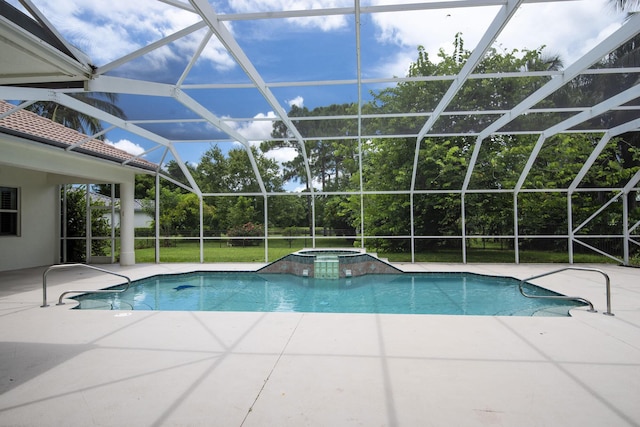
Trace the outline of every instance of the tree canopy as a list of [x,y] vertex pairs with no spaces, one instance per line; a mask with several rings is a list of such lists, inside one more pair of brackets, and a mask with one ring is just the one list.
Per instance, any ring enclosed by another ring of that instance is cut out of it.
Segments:
[[[539,135],[517,133],[520,128],[544,130],[565,118],[545,112],[527,114],[506,126],[498,133],[483,140],[468,185],[468,194],[460,194],[477,138],[463,134],[483,129],[552,79],[548,73],[516,75],[522,71],[550,71],[562,69],[562,58],[546,54],[544,45],[537,49],[501,50],[491,47],[477,67],[476,73],[513,73],[510,78],[472,78],[465,82],[427,135],[420,141],[416,158],[416,135],[451,83],[447,80],[412,79],[371,92],[371,100],[362,105],[361,135],[395,135],[358,140],[357,104],[337,104],[313,108],[292,106],[289,117],[300,132],[307,137],[303,148],[281,121],[274,122],[271,138],[251,150],[267,192],[282,192],[286,183],[294,180],[315,191],[315,225],[312,221],[311,198],[291,196],[268,197],[269,227],[313,226],[355,237],[357,231],[369,237],[366,244],[386,251],[407,251],[411,243],[407,236],[430,236],[416,241],[415,250],[459,244],[459,240],[445,238],[462,235],[463,217],[466,236],[511,236],[517,220],[520,235],[542,236],[567,234],[569,221],[582,222],[611,197],[608,192],[585,191],[576,197],[572,213],[567,214],[567,190],[602,136],[591,133],[558,134],[546,140],[519,189],[515,190]],[[246,148],[234,148],[225,153],[217,146],[209,148],[195,167],[188,166],[203,192],[226,195],[204,200],[207,207],[206,229],[222,232],[248,224],[263,224],[265,215],[262,196],[226,196],[235,193],[256,193],[261,192]],[[637,132],[614,137],[601,153],[580,184],[580,188],[593,189],[623,186],[640,167],[640,142]],[[546,102],[568,106],[586,105],[637,84],[637,75],[630,73],[614,80],[607,74],[585,74],[578,76]],[[456,75],[472,53],[464,48],[462,36],[456,35],[451,53],[441,50],[434,59],[419,45],[415,61],[409,66],[408,77]],[[638,64],[638,36],[603,59],[596,67]],[[606,234],[622,219],[620,209],[608,209],[581,231]],[[270,151],[292,147],[297,155],[281,167],[267,156]],[[567,243],[547,239],[524,239],[521,246],[552,250]],[[592,119],[620,123],[629,120],[629,112],[623,110]],[[180,170],[170,164],[165,171],[182,182]],[[160,219],[179,232],[181,219]],[[431,135],[445,132],[461,134],[445,138]],[[629,196],[630,207],[637,211],[635,194]],[[455,114],[468,111],[483,111],[476,115]],[[512,246],[512,237],[500,242]],[[304,157],[309,160],[309,171],[305,168]],[[177,187],[173,195],[185,192]],[[515,215],[514,196],[519,207]]]

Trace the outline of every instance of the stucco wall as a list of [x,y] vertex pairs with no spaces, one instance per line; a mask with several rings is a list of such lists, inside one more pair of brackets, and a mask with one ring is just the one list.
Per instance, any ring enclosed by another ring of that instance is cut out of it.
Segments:
[[[134,228],[146,228],[150,227],[153,221],[153,217],[149,216],[149,215],[142,211],[136,210],[134,213]],[[115,211],[114,223],[116,227],[120,227],[120,212],[118,208]],[[102,216],[106,220],[110,223],[111,219],[111,213],[109,212]]]
[[0,164],[0,186],[20,187],[20,201],[21,233],[20,237],[6,236],[0,236],[0,271],[10,270],[52,264],[57,261],[57,228],[56,219],[57,199],[56,186],[48,182],[47,173],[26,170]]
[[[59,227],[57,223],[59,216],[57,212],[59,200],[57,192],[58,184],[89,183],[117,183],[130,186],[131,192],[130,215],[133,219],[133,190],[135,175],[133,170],[115,165],[111,162],[94,159],[83,155],[24,141],[13,136],[0,136],[0,185],[21,188],[21,237],[0,237],[0,271],[48,265],[58,262],[58,246]],[[121,237],[126,234],[128,263],[134,263],[133,234],[133,220],[121,232]]]

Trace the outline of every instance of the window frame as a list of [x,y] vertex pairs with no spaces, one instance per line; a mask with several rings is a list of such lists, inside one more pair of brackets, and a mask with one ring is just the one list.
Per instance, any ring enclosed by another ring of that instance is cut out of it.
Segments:
[[5,237],[21,237],[21,191],[20,187],[11,186],[5,185],[0,185],[0,195],[6,191],[15,192],[15,200],[16,198],[15,208],[7,208],[2,205],[2,199],[0,196],[0,214],[9,214],[15,215],[15,231],[6,232],[0,228],[0,238]]

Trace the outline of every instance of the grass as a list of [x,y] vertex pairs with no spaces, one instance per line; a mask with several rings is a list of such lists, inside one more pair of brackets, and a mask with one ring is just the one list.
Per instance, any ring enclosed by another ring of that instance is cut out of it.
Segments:
[[[514,250],[478,249],[467,250],[467,262],[472,263],[515,263],[515,254]],[[519,257],[521,263],[569,263],[568,254],[563,252],[533,251],[521,251]],[[460,250],[438,250],[427,253],[416,253],[415,258],[415,262],[429,262],[462,263],[462,255]],[[574,263],[610,263],[614,264],[618,262],[611,259],[600,255],[582,254],[574,253]],[[380,257],[387,258],[393,262],[411,262],[411,253],[392,253],[388,254],[382,253],[378,253]]]
[[[265,250],[264,245],[243,247],[233,246],[228,246],[225,240],[211,240],[204,243],[204,262],[265,262]],[[171,240],[172,246],[160,247],[160,262],[189,262],[196,263],[200,262],[199,241],[195,240]],[[467,252],[467,262],[474,263],[513,263],[516,255],[512,249],[489,248],[470,248]],[[300,249],[312,246],[312,242],[310,238],[289,241],[278,239],[269,239],[269,262],[274,261]],[[433,262],[462,263],[462,252],[456,249],[440,249],[415,254],[415,262]],[[568,254],[564,252],[535,251],[520,251],[520,263],[568,263]],[[574,263],[617,263],[609,258],[595,254],[574,253]],[[316,247],[349,248],[354,248],[346,239],[340,238],[323,239],[319,237],[316,241]],[[155,263],[155,247],[136,249],[136,263]],[[385,258],[392,262],[411,262],[411,253],[393,253],[377,252],[379,258]],[[376,252],[372,248],[368,252]]]
[[[265,262],[265,249],[262,243],[258,246],[228,246],[226,241],[220,240],[205,241],[203,254],[205,262]],[[200,245],[198,240],[170,240],[171,246],[160,246],[160,262],[200,262],[200,256],[199,251]],[[300,249],[312,246],[312,239],[308,238],[289,241],[278,239],[269,239],[269,261],[274,261]],[[144,263],[155,262],[155,247],[148,247],[136,249],[136,262]],[[344,239],[316,239],[316,247],[346,247],[353,248]]]

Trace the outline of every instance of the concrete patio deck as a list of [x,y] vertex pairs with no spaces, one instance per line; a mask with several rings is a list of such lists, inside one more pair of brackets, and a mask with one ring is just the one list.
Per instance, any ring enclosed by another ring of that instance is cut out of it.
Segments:
[[[42,267],[0,273],[0,425],[23,426],[397,426],[640,426],[640,269],[597,264],[612,278],[612,316],[605,316],[605,282],[600,274],[570,271],[533,281],[554,291],[589,298],[600,312],[591,314],[580,308],[565,318],[469,316],[211,312],[95,311],[70,310],[73,305],[55,306],[55,300],[64,290],[82,288],[96,289],[122,281],[90,270],[62,270],[49,274],[49,307],[42,309]],[[394,264],[405,271],[463,271],[524,278],[556,269],[563,265],[439,264]],[[134,279],[154,274],[202,270],[254,270],[263,264],[149,264],[130,267],[105,266]]]

